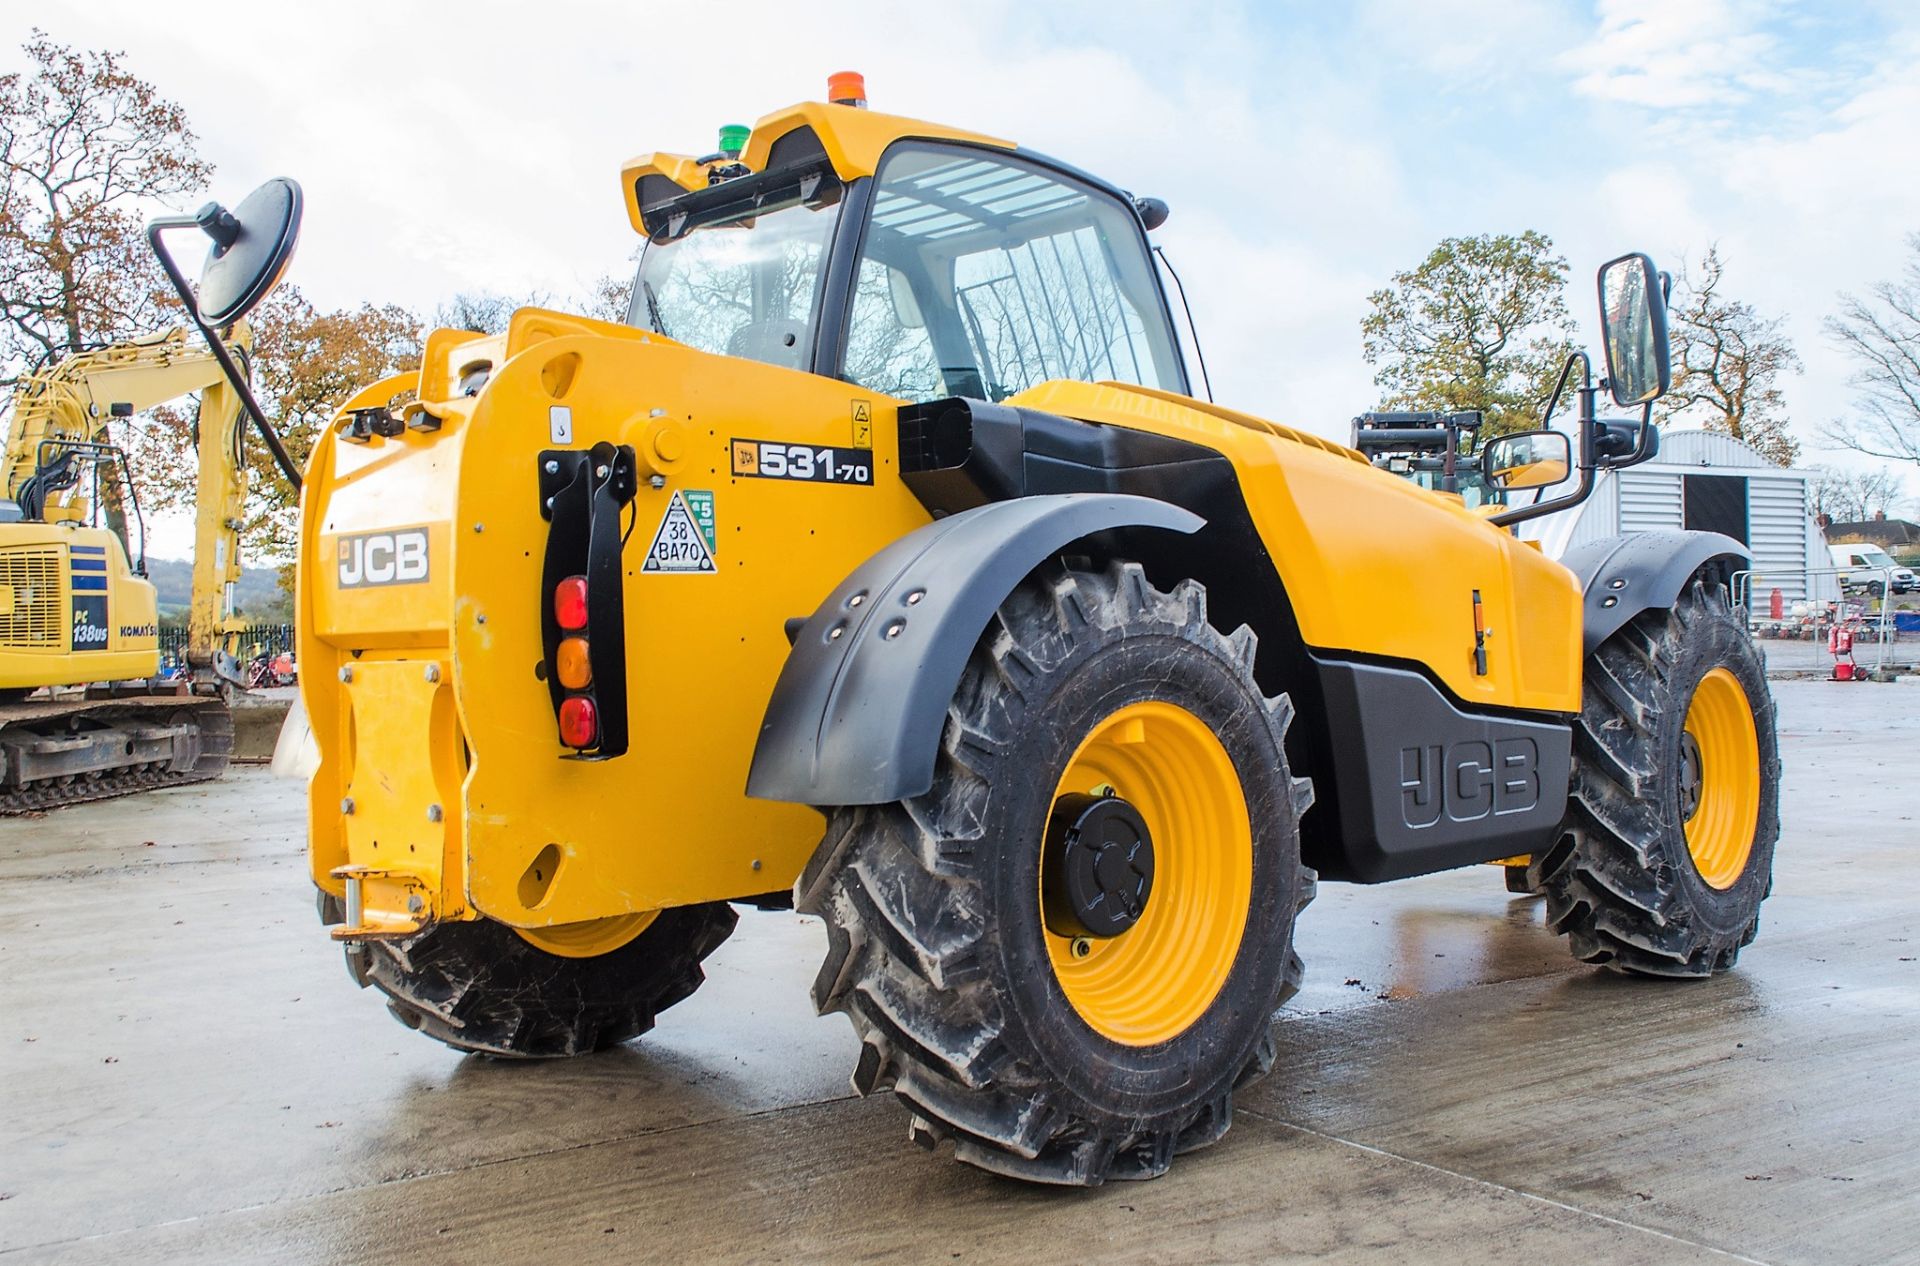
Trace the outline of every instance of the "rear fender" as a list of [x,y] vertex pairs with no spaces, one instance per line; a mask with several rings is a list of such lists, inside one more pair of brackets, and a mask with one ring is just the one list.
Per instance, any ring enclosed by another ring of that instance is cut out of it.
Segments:
[[1109,530],[1143,528],[1194,533],[1205,521],[1189,511],[1148,497],[1108,494],[1027,496],[979,506],[929,523],[876,553],[839,584],[801,628],[772,693],[750,769],[746,792],[753,797],[815,805],[878,804],[918,795],[930,789],[947,708],[974,647],[999,605],[1034,568],[1083,537]]

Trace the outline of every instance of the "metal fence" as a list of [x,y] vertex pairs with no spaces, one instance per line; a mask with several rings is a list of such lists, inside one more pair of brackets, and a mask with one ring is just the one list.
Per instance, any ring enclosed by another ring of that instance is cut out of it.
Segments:
[[[1836,659],[1828,647],[1836,626],[1850,633],[1855,661],[1876,673],[1913,664],[1920,638],[1911,637],[1901,646],[1901,630],[1894,618],[1892,569],[1852,568],[1742,570],[1732,576],[1732,601],[1752,634],[1761,641],[1771,670],[1810,670],[1830,668]],[[1841,578],[1883,571],[1881,596],[1875,598]],[[1787,589],[1809,594],[1821,591],[1840,594],[1836,600],[1783,599]]]
[[[246,625],[230,635],[235,652],[243,659],[262,652],[270,656],[286,651],[292,651],[294,646],[294,629],[290,623]],[[178,659],[184,656],[188,641],[188,631],[185,627],[163,626],[158,634],[162,656]]]

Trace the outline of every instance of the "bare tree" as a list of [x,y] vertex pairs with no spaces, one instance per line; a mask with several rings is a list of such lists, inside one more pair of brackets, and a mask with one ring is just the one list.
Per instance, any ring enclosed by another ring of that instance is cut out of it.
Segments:
[[544,291],[536,290],[520,296],[482,290],[456,293],[453,298],[436,308],[429,323],[429,328],[451,328],[486,334],[502,333],[506,330],[513,313],[523,307],[548,307],[552,305],[552,296]]
[[1920,232],[1907,237],[1911,255],[1900,277],[1872,286],[1865,297],[1843,293],[1839,312],[1825,321],[1826,334],[1854,358],[1859,416],[1835,421],[1824,432],[1839,445],[1867,455],[1920,465]]
[[23,47],[32,69],[0,76],[0,371],[12,378],[25,367],[69,351],[139,332],[158,324],[165,284],[143,240],[143,215],[149,202],[171,202],[203,188],[213,169],[195,155],[195,138],[182,109],[126,69],[118,52],[78,52],[35,30]]
[[1833,522],[1854,522],[1868,520],[1878,511],[1897,518],[1908,502],[1904,480],[1897,468],[1882,465],[1866,469],[1844,469],[1827,466],[1815,467],[1816,477],[1810,488],[1815,514],[1827,514]]
[[1693,421],[1749,445],[1776,465],[1791,466],[1801,448],[1789,432],[1779,380],[1783,373],[1802,371],[1801,361],[1781,331],[1782,319],[1762,317],[1750,304],[1727,297],[1723,287],[1724,265],[1716,246],[1710,247],[1695,270],[1682,266],[1669,316],[1674,358],[1673,388],[1659,405],[1661,422]]

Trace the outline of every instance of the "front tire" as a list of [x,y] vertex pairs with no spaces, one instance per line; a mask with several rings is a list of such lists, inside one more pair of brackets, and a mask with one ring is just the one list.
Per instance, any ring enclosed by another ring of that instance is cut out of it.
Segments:
[[[1282,743],[1291,708],[1285,696],[1263,698],[1252,676],[1256,639],[1244,626],[1229,638],[1207,623],[1203,588],[1188,581],[1169,594],[1152,587],[1137,564],[1116,564],[1100,574],[1058,570],[1031,578],[1008,598],[971,658],[951,705],[932,789],[895,805],[832,808],[824,841],[796,885],[796,908],[825,919],[830,949],[812,991],[817,1009],[847,1013],[864,1045],[852,1082],[863,1095],[891,1088],[911,1113],[911,1137],[929,1147],[950,1139],[961,1162],[1031,1181],[1083,1185],[1163,1174],[1175,1154],[1217,1141],[1230,1125],[1232,1091],[1272,1067],[1274,1010],[1298,989],[1302,969],[1291,943],[1296,912],[1312,896],[1314,875],[1299,863],[1298,819],[1312,801],[1308,781],[1290,777]],[[1152,879],[1135,923],[1104,935],[1064,930],[1056,881],[1060,816],[1117,801],[1151,831]]]
[[1562,838],[1528,869],[1546,893],[1548,926],[1568,936],[1575,957],[1625,972],[1671,977],[1702,977],[1730,967],[1757,932],[1760,905],[1769,892],[1778,825],[1779,764],[1773,706],[1760,653],[1727,603],[1724,588],[1696,579],[1670,609],[1644,612],[1601,646],[1587,662],[1582,715],[1575,727],[1573,793]]

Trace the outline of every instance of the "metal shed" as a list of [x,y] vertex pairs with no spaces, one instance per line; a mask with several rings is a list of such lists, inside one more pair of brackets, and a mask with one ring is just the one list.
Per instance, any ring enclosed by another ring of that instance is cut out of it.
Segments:
[[1831,600],[1837,594],[1831,577],[1807,575],[1831,565],[1824,538],[1814,519],[1810,487],[1812,471],[1774,466],[1752,448],[1728,436],[1703,430],[1663,431],[1657,459],[1627,470],[1601,472],[1591,499],[1571,511],[1522,524],[1521,536],[1539,540],[1544,552],[1557,558],[1576,545],[1621,533],[1665,529],[1695,528],[1721,532],[1745,543],[1753,551],[1756,595],[1778,587],[1787,602]]

